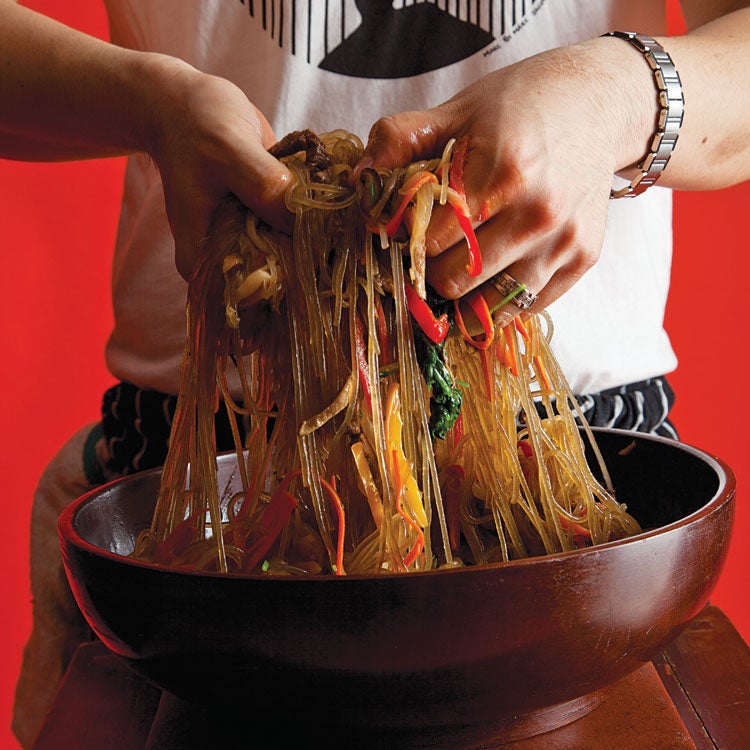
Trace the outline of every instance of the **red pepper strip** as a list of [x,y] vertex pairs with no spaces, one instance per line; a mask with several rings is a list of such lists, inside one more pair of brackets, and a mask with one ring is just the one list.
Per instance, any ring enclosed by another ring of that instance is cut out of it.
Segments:
[[460,412],[450,431],[453,449],[455,450],[462,439],[464,434],[463,414]]
[[[428,182],[433,182],[437,183],[437,176],[431,172],[421,171],[415,174],[411,179],[406,182],[399,192],[403,197],[396,211],[384,226],[385,234],[390,237],[397,231],[402,221],[404,212],[420,187]],[[369,225],[370,231],[377,234],[380,230],[380,224]]]
[[182,521],[159,543],[154,552],[153,561],[160,564],[168,564],[176,558],[183,554],[188,547],[196,538],[198,522],[201,517],[205,516],[205,510],[201,509]]
[[355,352],[357,364],[359,381],[365,397],[370,413],[372,413],[372,398],[369,385],[369,370],[367,352],[364,337],[364,324],[359,313],[355,312]]
[[340,576],[346,575],[343,562],[344,554],[345,528],[345,514],[343,504],[334,486],[322,477],[320,477],[321,484],[328,494],[333,504],[337,516],[338,526],[335,571],[335,575]]
[[469,259],[467,270],[470,276],[474,277],[480,274],[482,269],[482,260],[479,246],[472,223],[469,209],[467,204],[463,176],[466,160],[468,144],[466,138],[461,138],[456,143],[452,154],[449,177],[449,187],[454,191],[454,195],[448,194],[448,201],[455,213],[459,224],[465,236],[468,245]]
[[466,267],[470,277],[476,277],[482,272],[482,259],[480,247],[473,227],[471,218],[466,200],[456,192],[449,191],[448,196],[448,203],[453,209],[459,224],[464,234],[468,247],[469,261]]
[[517,442],[517,447],[523,454],[525,458],[531,458],[533,454],[532,448],[530,444],[527,440],[521,440]]
[[390,360],[389,351],[389,344],[386,317],[380,294],[375,294],[375,313],[376,317],[378,341],[380,349],[380,363],[384,366],[388,364]]
[[445,502],[447,524],[451,550],[455,552],[459,549],[461,528],[460,523],[460,510],[461,492],[464,485],[465,471],[461,465],[453,464],[445,468],[445,479],[443,489],[443,495]]
[[405,289],[407,304],[410,312],[422,330],[434,343],[439,344],[445,340],[450,328],[450,322],[446,313],[444,313],[437,319],[426,301],[421,298],[411,284],[406,281],[404,285]]
[[468,141],[465,137],[457,140],[454,146],[451,158],[449,177],[449,186],[457,192],[463,197],[465,197],[465,189],[463,179],[463,175],[466,161]]
[[589,530],[577,523],[570,521],[565,515],[558,511],[558,515],[562,528],[564,529],[573,531],[573,541],[577,548],[586,547],[586,543],[591,541],[591,534]]
[[518,376],[518,362],[515,341],[511,330],[512,324],[508,324],[504,329],[506,344],[506,364],[514,376]]
[[261,537],[247,548],[245,562],[243,568],[246,572],[251,572],[264,557],[280,533],[290,516],[292,511],[297,505],[297,500],[288,490],[291,481],[302,473],[300,469],[296,469],[289,472],[281,481],[274,491],[259,521]]
[[395,484],[395,499],[397,512],[404,520],[417,534],[417,539],[408,553],[403,559],[404,566],[408,568],[411,563],[415,560],[420,553],[424,545],[424,535],[420,527],[403,508],[402,497],[404,490],[404,486],[400,472],[398,451],[394,449],[392,455]]

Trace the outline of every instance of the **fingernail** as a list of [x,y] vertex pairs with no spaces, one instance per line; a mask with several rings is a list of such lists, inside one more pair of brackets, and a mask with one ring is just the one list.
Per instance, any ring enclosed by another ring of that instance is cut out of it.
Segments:
[[494,319],[496,326],[504,327],[511,323],[515,317],[513,313],[508,312],[504,311],[500,311],[495,314]]

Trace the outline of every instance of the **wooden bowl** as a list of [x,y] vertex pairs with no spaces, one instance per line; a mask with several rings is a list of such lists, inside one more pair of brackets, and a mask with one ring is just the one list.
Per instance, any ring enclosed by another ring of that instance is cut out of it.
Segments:
[[[229,701],[242,707],[243,722],[272,714],[275,725],[381,732],[425,733],[453,738],[451,747],[475,746],[456,737],[500,737],[507,741],[553,729],[586,713],[596,704],[598,691],[646,663],[674,638],[708,601],[726,558],[734,512],[735,477],[721,460],[678,442],[630,432],[595,430],[619,498],[648,531],[629,539],[583,550],[501,564],[401,575],[296,578],[182,573],[128,559],[137,533],[149,524],[161,475],[158,469],[115,481],[78,499],[62,515],[59,526],[63,558],[75,598],[100,640],[153,682],[182,698],[204,705]],[[222,483],[236,476],[236,457],[225,454],[218,459]]]

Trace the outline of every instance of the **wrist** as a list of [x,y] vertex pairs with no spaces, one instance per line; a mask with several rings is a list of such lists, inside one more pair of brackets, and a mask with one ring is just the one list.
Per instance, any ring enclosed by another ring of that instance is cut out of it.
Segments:
[[628,43],[641,54],[652,72],[656,94],[657,112],[655,119],[654,130],[645,155],[638,163],[636,175],[626,185],[611,190],[611,198],[634,197],[645,191],[657,181],[665,170],[677,143],[684,113],[684,98],[680,76],[670,56],[661,44],[652,37],[634,32],[612,31],[601,36],[611,38],[617,38]]
[[155,159],[162,146],[165,136],[178,125],[181,119],[180,109],[186,93],[190,90],[191,85],[204,75],[187,63],[179,59],[165,54],[148,52],[135,52],[123,74],[125,95],[136,115],[131,118],[131,127],[126,137],[132,150],[143,152]]
[[642,162],[652,141],[660,107],[653,74],[641,53],[625,40],[609,37],[602,37],[580,44],[593,59],[594,77],[600,87],[598,94],[600,121],[595,125],[611,135],[609,145],[611,150],[612,172],[626,179],[632,179],[638,172],[637,165]]

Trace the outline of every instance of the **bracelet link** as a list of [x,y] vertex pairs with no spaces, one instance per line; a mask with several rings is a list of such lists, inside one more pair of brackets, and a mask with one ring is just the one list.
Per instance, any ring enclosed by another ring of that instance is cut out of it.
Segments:
[[603,35],[616,37],[629,42],[642,53],[653,72],[658,95],[659,110],[656,122],[656,127],[649,146],[649,151],[637,166],[639,173],[626,187],[611,190],[610,198],[634,197],[642,193],[649,187],[654,184],[664,170],[677,143],[679,131],[684,117],[684,98],[680,77],[669,54],[652,38],[632,32],[611,31]]

